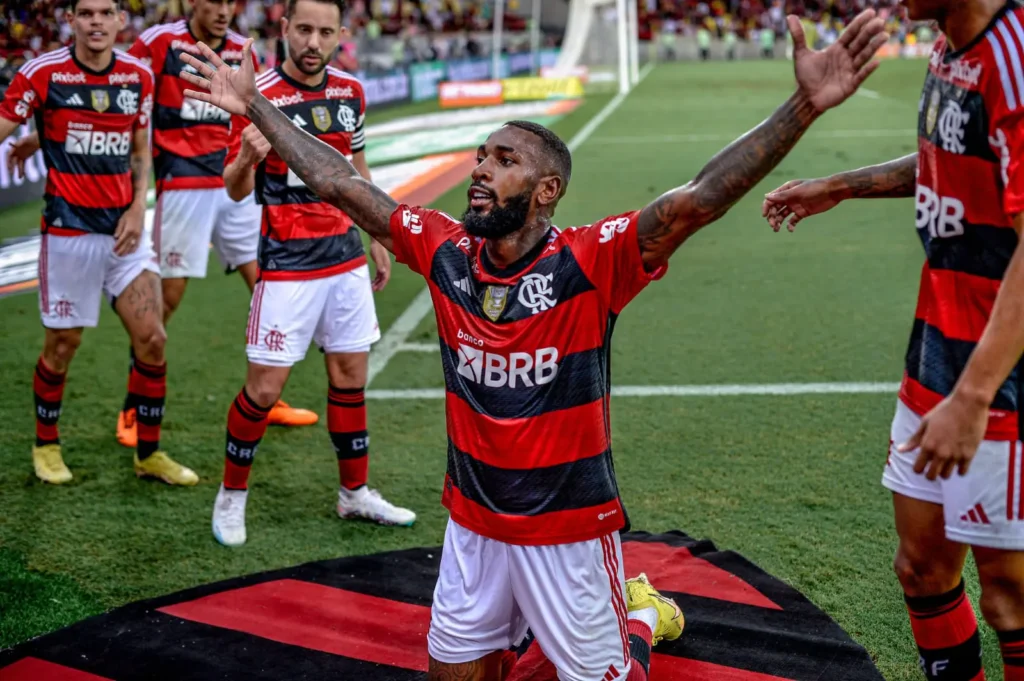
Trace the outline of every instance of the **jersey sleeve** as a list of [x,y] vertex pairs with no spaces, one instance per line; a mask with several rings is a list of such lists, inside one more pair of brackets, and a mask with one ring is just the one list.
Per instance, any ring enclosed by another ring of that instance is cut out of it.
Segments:
[[617,314],[652,281],[661,278],[667,269],[666,265],[653,272],[647,271],[642,260],[637,233],[639,211],[606,218],[587,227],[575,228],[576,235],[570,246],[581,267],[606,301],[611,312]]
[[463,237],[465,233],[460,222],[442,212],[403,204],[397,207],[390,219],[390,231],[392,239],[392,248],[398,262],[405,264],[415,272],[425,277],[429,277],[434,254],[445,241]]
[[8,120],[23,124],[30,119],[37,108],[42,105],[43,95],[29,77],[25,76],[23,67],[15,76],[6,91],[3,99],[0,103],[0,116]]
[[154,96],[155,86],[153,74],[148,71],[143,71],[142,76],[141,103],[138,116],[136,120],[136,128],[143,128],[149,127],[151,121],[154,103]]
[[128,54],[148,63],[152,63],[152,52],[149,45],[144,41],[143,36],[139,36],[128,51]]
[[351,143],[351,150],[353,154],[361,152],[365,150],[365,123],[366,101],[365,93],[361,87],[359,88],[360,100],[360,110],[355,131],[352,136]]
[[[984,95],[986,107],[990,112],[990,133],[989,142],[992,149],[999,158],[1003,188],[1003,208],[1005,213],[1012,217],[1024,212],[1024,100],[1024,90],[1015,86],[1014,74],[1005,63],[997,61],[998,68],[990,69],[986,74]],[[1015,46],[1011,49],[1012,63],[1016,64],[1019,59],[1024,59],[1024,52]]]

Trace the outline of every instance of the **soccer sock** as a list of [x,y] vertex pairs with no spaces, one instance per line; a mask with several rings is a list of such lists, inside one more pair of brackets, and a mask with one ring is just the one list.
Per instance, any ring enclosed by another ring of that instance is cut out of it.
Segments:
[[919,651],[922,668],[927,678],[934,681],[979,681],[985,678],[981,665],[981,651],[977,620],[961,581],[955,589],[941,595],[925,597],[905,597],[914,636]]
[[327,417],[329,433],[337,456],[341,486],[345,489],[355,490],[366,485],[368,474],[368,448],[369,442],[367,426],[364,388],[337,388],[329,386]]
[[1000,643],[1000,647],[1004,664],[1004,681],[1024,681],[1024,628],[1009,632],[997,632]]
[[130,345],[129,374],[128,386],[126,392],[126,396],[122,410],[124,413],[135,408],[131,393],[131,378],[132,372],[135,362],[135,356],[134,347]]
[[36,415],[36,446],[43,446],[51,444],[59,444],[58,422],[61,411],[62,396],[65,383],[65,375],[55,373],[47,367],[41,355],[35,368],[33,384]]
[[517,661],[506,677],[506,681],[558,681],[557,669],[544,654],[535,639],[529,645],[526,651]]
[[270,408],[261,407],[251,399],[243,388],[230,407],[227,422],[226,456],[223,483],[225,489],[246,490],[251,466],[259,444],[267,428]]
[[158,366],[145,363],[137,358],[133,361],[129,379],[129,398],[137,412],[136,420],[138,437],[137,448],[137,455],[140,461],[146,459],[159,449],[160,433],[166,398],[166,363]]
[[647,610],[653,610],[655,626],[657,622],[657,611],[652,608],[645,608],[639,611],[628,613],[627,628],[631,666],[626,681],[647,681],[649,672],[650,661],[653,638],[653,630]]

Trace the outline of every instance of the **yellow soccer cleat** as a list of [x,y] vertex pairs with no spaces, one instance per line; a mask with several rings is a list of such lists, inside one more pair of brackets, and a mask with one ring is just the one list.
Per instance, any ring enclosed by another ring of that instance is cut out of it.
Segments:
[[53,484],[63,484],[72,480],[73,476],[62,460],[61,447],[58,443],[41,446],[34,446],[32,450],[33,460],[36,475],[41,481]]
[[140,461],[136,452],[134,459],[134,468],[136,476],[140,478],[149,477],[158,479],[170,485],[192,486],[198,484],[199,478],[194,471],[176,462],[168,456],[166,452],[157,451],[145,459]]
[[675,640],[681,636],[685,624],[683,613],[674,600],[662,596],[650,583],[645,574],[641,573],[638,577],[626,581],[627,609],[633,611],[654,606],[658,614],[658,622],[653,634],[653,646],[662,640]]
[[278,400],[272,408],[268,416],[268,424],[273,425],[295,427],[315,425],[319,421],[319,416],[314,412],[309,410],[298,408],[293,408],[282,400]]

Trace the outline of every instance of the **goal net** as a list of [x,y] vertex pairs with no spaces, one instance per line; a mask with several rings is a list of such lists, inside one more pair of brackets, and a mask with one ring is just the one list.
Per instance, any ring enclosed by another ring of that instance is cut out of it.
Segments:
[[638,30],[636,24],[636,0],[571,0],[561,51],[553,71],[555,75],[573,75],[586,68],[588,89],[602,86],[627,92],[637,79]]

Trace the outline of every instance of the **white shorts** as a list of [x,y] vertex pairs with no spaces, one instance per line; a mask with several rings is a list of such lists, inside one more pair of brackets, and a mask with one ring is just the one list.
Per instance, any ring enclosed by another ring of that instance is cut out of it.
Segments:
[[319,279],[296,281],[264,280],[257,283],[253,293],[247,330],[247,357],[254,363],[273,366],[291,366],[304,358],[312,340],[327,354],[368,352],[371,345],[381,337],[375,310],[368,265],[363,265],[351,271]]
[[122,257],[114,254],[114,237],[104,234],[81,234],[77,236],[58,236],[54,234],[43,234],[39,251],[39,313],[47,329],[73,329],[96,326],[100,320],[100,300],[103,293],[111,303],[143,272],[159,272],[153,250],[147,245],[140,245],[134,252]]
[[1024,550],[1024,448],[1019,441],[983,441],[966,475],[962,476],[955,470],[948,480],[940,478],[930,482],[923,474],[916,474],[913,469],[919,450],[900,454],[896,448],[911,437],[920,424],[921,418],[900,400],[892,425],[890,451],[881,482],[889,490],[914,499],[943,505],[946,535],[949,540],[975,546],[1009,550]]
[[223,266],[229,270],[257,260],[262,213],[252,194],[236,204],[224,188],[163,191],[159,196],[155,210],[153,234],[154,245],[160,256],[161,274],[163,278],[205,278],[211,242]]
[[432,658],[445,663],[456,664],[473,661],[495,651],[508,649],[521,643],[529,629],[563,681],[588,681],[626,679],[630,667],[624,578],[621,545],[618,533],[583,542],[542,546],[517,546],[486,538],[448,520],[438,579],[434,593],[427,647]]

